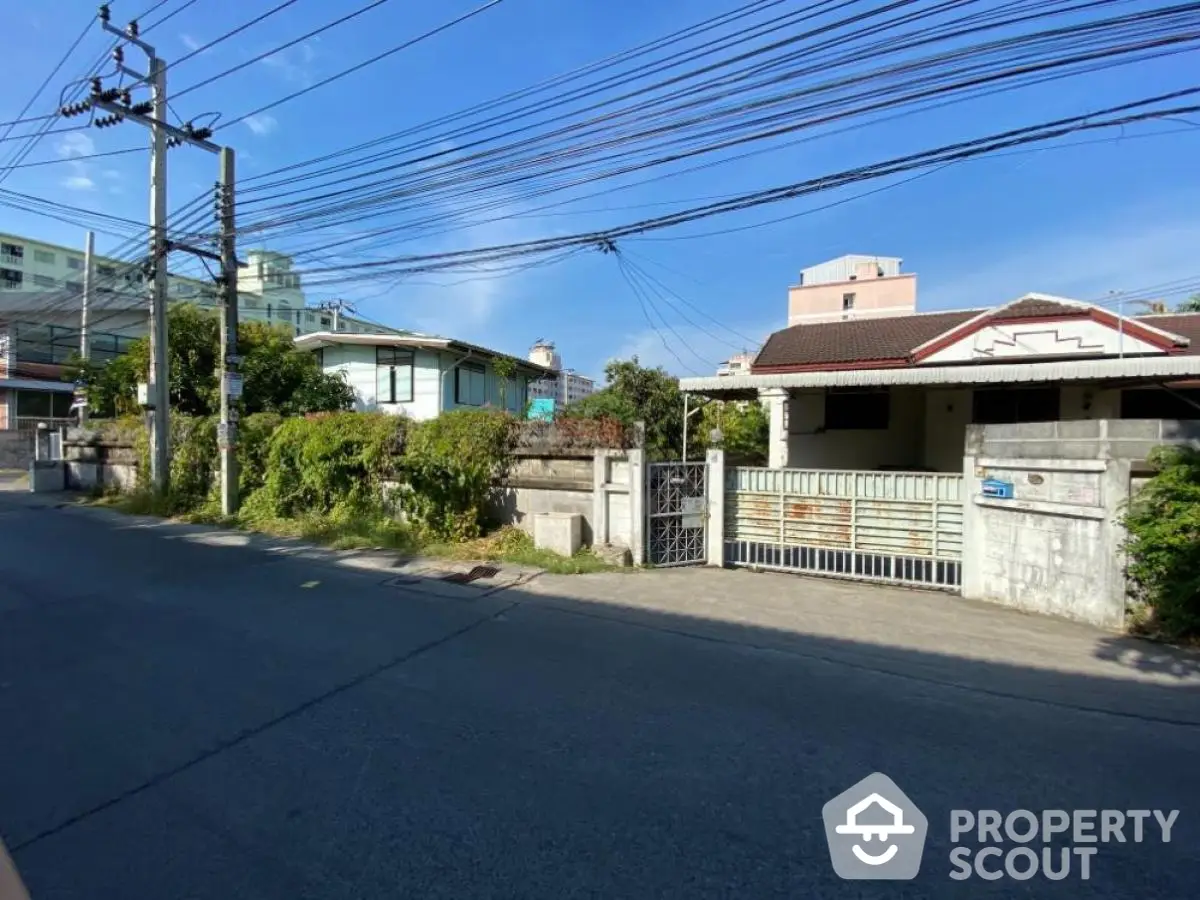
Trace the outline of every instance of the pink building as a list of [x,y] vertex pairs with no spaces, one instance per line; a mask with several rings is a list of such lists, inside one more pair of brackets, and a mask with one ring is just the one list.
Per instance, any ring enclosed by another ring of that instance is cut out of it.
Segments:
[[862,255],[848,255],[802,270],[799,284],[789,287],[788,326],[805,324],[899,315],[911,315],[916,311],[917,275],[900,272],[902,259]]

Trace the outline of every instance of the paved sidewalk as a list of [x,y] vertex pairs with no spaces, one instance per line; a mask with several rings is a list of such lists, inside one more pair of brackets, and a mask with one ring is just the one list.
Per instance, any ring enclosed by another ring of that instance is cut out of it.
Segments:
[[1079,624],[970,601],[948,593],[912,590],[831,579],[697,567],[640,572],[635,578],[618,572],[573,576],[542,575],[527,589],[536,594],[590,604],[595,615],[641,618],[654,626],[725,640],[735,624],[745,643],[874,668],[886,672],[1000,694],[1110,712],[1200,724],[1200,654],[1106,632]]

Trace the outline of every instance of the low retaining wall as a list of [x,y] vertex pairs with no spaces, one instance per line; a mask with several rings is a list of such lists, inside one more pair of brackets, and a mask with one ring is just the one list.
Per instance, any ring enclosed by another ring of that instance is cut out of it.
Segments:
[[103,436],[99,433],[81,429],[69,429],[63,444],[63,453],[67,489],[78,490],[113,489],[124,491],[133,489],[137,482],[137,451],[132,443]]

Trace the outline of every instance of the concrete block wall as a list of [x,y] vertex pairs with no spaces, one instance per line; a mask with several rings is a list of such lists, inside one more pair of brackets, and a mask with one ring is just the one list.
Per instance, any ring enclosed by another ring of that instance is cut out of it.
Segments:
[[[963,596],[1067,618],[1114,630],[1124,626],[1127,595],[1122,548],[1126,536],[1121,522],[1124,506],[1140,478],[1141,464],[1154,448],[1167,444],[1183,444],[1200,448],[1200,422],[1157,420],[1082,420],[968,427],[963,469],[967,493],[964,509]],[[1013,485],[1012,499],[983,497],[982,482],[990,477]]]
[[0,469],[16,469],[27,470],[34,459],[34,434],[27,432],[12,431],[0,431]]

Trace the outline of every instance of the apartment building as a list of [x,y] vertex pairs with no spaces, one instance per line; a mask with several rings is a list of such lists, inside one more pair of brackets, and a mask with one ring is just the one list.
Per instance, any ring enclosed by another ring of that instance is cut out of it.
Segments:
[[[81,349],[80,332],[85,262],[83,250],[10,234],[0,234],[0,429],[32,427],[39,421],[57,421],[67,418],[74,388],[62,381],[62,364]],[[239,315],[243,321],[263,321],[290,328],[297,335],[319,332],[368,333],[402,333],[343,313],[341,305],[309,306],[290,256],[263,250],[251,250],[239,275]],[[93,360],[111,359],[125,352],[130,343],[148,331],[148,307],[145,274],[139,265],[98,255],[93,258],[94,291],[89,306],[89,354]],[[216,307],[217,289],[212,282],[171,273],[168,282],[169,300]]]
[[[239,316],[244,320],[266,321],[291,327],[298,334],[333,330],[354,333],[387,333],[395,330],[328,308],[307,305],[300,274],[293,269],[293,260],[285,254],[264,250],[249,250],[246,256],[246,266],[239,270]],[[22,236],[0,233],[0,291],[47,295],[46,308],[79,308],[71,298],[83,296],[84,251]],[[95,300],[114,295],[145,300],[145,274],[139,264],[97,255],[94,259]],[[213,282],[172,273],[168,277],[169,300],[216,307],[218,290]],[[145,333],[145,314],[130,324],[135,335]]]
[[901,273],[902,260],[898,258],[863,255],[848,255],[801,270],[799,283],[788,289],[788,326],[913,314],[916,308],[917,280],[915,273]]
[[529,399],[553,399],[556,406],[565,406],[582,399],[595,391],[595,381],[562,366],[562,360],[553,343],[539,339],[532,347],[528,355],[529,362],[550,370],[554,373],[529,385]]

